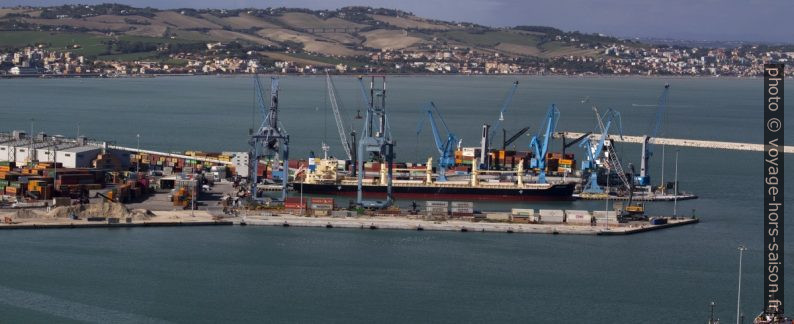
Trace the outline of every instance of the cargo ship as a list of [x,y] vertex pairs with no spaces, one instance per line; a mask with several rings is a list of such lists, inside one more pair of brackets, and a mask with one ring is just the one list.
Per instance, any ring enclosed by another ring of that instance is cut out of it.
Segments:
[[[513,176],[509,182],[498,178],[486,180],[481,176],[491,173],[523,175],[523,163],[519,163],[515,171],[503,171],[477,170],[476,164],[466,180],[435,181],[432,172],[432,161],[428,161],[427,166],[422,172],[424,179],[398,179],[392,181],[393,198],[414,199],[444,199],[533,201],[557,201],[573,199],[574,183],[566,182],[544,183],[525,183],[522,176]],[[291,184],[294,190],[309,194],[338,195],[356,195],[358,190],[357,178],[339,175],[338,160],[320,159],[311,169],[301,169],[296,175],[296,180]],[[362,179],[362,192],[364,196],[385,197],[387,190],[386,167],[383,163],[380,167],[380,176]],[[415,173],[417,169],[394,169],[396,173],[404,172]]]

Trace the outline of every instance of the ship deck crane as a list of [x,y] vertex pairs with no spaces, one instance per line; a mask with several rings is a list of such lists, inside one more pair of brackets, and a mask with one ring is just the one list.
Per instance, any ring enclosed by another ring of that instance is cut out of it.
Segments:
[[645,186],[650,185],[649,160],[653,153],[652,150],[652,146],[649,142],[650,139],[658,136],[662,125],[662,118],[666,110],[667,103],[670,86],[669,84],[665,84],[664,88],[659,98],[655,115],[654,123],[650,131],[651,136],[647,135],[643,136],[642,151],[640,175],[634,178],[639,186]]
[[340,109],[337,100],[335,88],[331,79],[330,75],[326,71],[326,84],[331,105],[336,123],[342,146],[345,153],[348,159],[352,161],[353,157],[351,151],[351,147],[350,143],[347,138],[346,132],[344,126],[340,113]]
[[[259,76],[255,75],[254,80],[257,102],[263,119],[258,130],[252,133],[249,142],[251,149],[249,153],[249,167],[251,181],[250,186],[251,197],[255,200],[262,200],[263,198],[259,197],[257,186],[259,181],[258,177],[259,159],[264,157],[270,159],[270,161],[277,161],[280,155],[283,166],[280,175],[282,184],[281,193],[281,202],[286,199],[289,174],[289,162],[288,158],[289,150],[289,136],[278,120],[279,96],[278,98],[279,86],[278,78],[271,76],[271,85],[270,104],[268,109],[264,97]],[[273,172],[275,180],[277,172]],[[274,165],[273,170],[277,168]]]
[[[531,161],[530,167],[539,169],[538,183],[547,183],[545,174],[546,162],[546,156],[549,146],[549,142],[554,132],[559,119],[560,113],[554,104],[551,104],[548,109],[543,125],[544,125],[545,130],[541,135],[541,129],[539,129],[537,134],[531,138],[530,146],[535,157]],[[541,136],[544,138],[541,140]]]
[[[394,146],[391,136],[385,103],[386,91],[386,83],[385,76],[381,76],[382,80],[382,89],[375,89],[375,76],[372,76],[370,82],[370,92],[367,96],[362,76],[359,80],[363,103],[367,108],[360,140],[358,141],[357,158],[357,198],[356,202],[358,206],[369,208],[386,208],[393,203],[392,189]],[[365,155],[372,155],[378,160],[387,164],[386,180],[381,176],[381,184],[387,186],[387,195],[385,201],[364,201],[362,188],[364,173],[363,167]],[[376,104],[375,97],[380,97],[380,105]]]
[[519,83],[518,81],[514,81],[510,89],[504,99],[499,112],[499,118],[494,122],[493,127],[487,124],[483,125],[483,134],[482,134],[480,159],[481,169],[488,169],[490,165],[489,155],[491,139],[494,138],[494,131],[501,128],[501,124],[504,119],[504,115],[511,103]]
[[[454,152],[457,139],[454,134],[450,132],[445,122],[438,109],[433,102],[429,102],[426,106],[425,110],[429,119],[436,147],[439,153],[438,168],[438,181],[446,181],[446,169],[455,165],[455,159]],[[434,111],[442,125],[447,135],[445,141],[443,141],[435,120]],[[424,118],[419,124],[417,128],[417,136],[421,133],[424,123]]]
[[503,145],[502,150],[506,150],[508,146],[517,140],[523,135],[527,133],[529,131],[530,127],[524,127],[511,136],[510,138],[506,138],[506,131],[503,128],[503,137],[507,139],[503,140]]
[[610,109],[602,116],[599,115],[597,110],[594,108],[598,122],[598,124],[601,129],[601,134],[597,143],[593,144],[591,136],[580,143],[580,146],[585,148],[586,153],[586,160],[582,162],[582,171],[588,170],[590,174],[587,182],[583,191],[589,193],[601,193],[603,192],[597,182],[598,172],[598,168],[597,161],[602,154],[608,134],[610,128],[613,121],[617,119],[620,134],[622,137],[622,121],[619,112]]

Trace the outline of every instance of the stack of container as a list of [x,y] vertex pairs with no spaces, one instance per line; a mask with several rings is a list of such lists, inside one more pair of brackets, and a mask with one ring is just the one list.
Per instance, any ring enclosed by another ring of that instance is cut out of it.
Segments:
[[574,154],[570,153],[563,154],[558,152],[551,152],[546,154],[546,172],[556,172],[563,173],[567,172],[569,173],[574,171],[574,166],[575,162],[574,158]]
[[312,212],[314,216],[328,216],[330,212],[334,207],[334,198],[311,198],[311,206]]
[[474,212],[473,208],[474,206],[473,202],[469,202],[453,201],[451,204],[451,217],[465,217],[472,216]]
[[449,202],[445,201],[426,201],[425,211],[427,216],[447,216],[449,208]]
[[285,202],[284,203],[284,207],[287,211],[288,212],[297,214],[298,213],[302,212],[306,207],[306,201],[304,198],[303,200],[299,197],[287,197]]
[[535,213],[534,209],[525,209],[513,208],[511,211],[511,219],[513,222],[524,223],[534,223],[538,222],[538,218],[536,213]]
[[30,177],[27,184],[26,188],[28,192],[29,192],[39,199],[44,199],[48,200],[52,198],[54,189],[53,178],[47,177],[38,176],[36,177]]

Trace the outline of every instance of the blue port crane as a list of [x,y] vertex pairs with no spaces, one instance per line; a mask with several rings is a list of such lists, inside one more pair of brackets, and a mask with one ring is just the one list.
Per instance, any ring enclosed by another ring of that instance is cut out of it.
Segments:
[[531,161],[530,167],[539,169],[538,183],[547,183],[545,174],[546,162],[546,156],[549,146],[549,142],[556,128],[560,113],[555,104],[551,104],[548,109],[543,123],[543,127],[538,129],[538,133],[532,137],[530,144],[534,157]]
[[659,98],[656,111],[653,125],[650,131],[650,136],[647,135],[643,136],[642,153],[640,175],[635,178],[636,185],[645,186],[650,185],[649,164],[649,158],[653,155],[652,146],[649,142],[650,139],[658,136],[662,125],[662,121],[667,105],[670,86],[669,84],[665,84],[662,92]]
[[[455,165],[454,151],[457,140],[456,136],[451,132],[449,130],[440,112],[433,102],[429,102],[425,107],[424,110],[427,114],[428,118],[430,124],[436,147],[439,153],[438,168],[438,181],[446,181],[446,169]],[[436,122],[436,115],[445,129],[444,130],[447,135],[445,141],[443,140]],[[422,119],[417,128],[417,137],[421,132],[424,125],[424,119]]]
[[591,137],[588,137],[578,145],[586,150],[586,160],[582,162],[582,171],[589,171],[589,178],[583,191],[589,193],[601,193],[603,192],[597,182],[598,170],[597,161],[601,156],[613,121],[617,120],[620,135],[622,136],[622,120],[619,112],[609,109],[603,116],[599,116],[597,110],[594,108],[601,132],[598,142],[594,143]]

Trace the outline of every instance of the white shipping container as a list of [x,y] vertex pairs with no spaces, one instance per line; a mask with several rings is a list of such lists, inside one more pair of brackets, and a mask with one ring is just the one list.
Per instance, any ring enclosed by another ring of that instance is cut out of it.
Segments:
[[542,209],[538,211],[540,216],[540,221],[544,223],[563,223],[565,220],[565,213],[561,210],[552,210]]
[[471,157],[475,157],[475,152],[476,148],[472,147],[462,148],[462,156]]
[[520,215],[531,216],[535,214],[535,213],[534,209],[524,209],[514,208],[511,210],[511,214],[514,215]]
[[312,204],[311,208],[315,210],[332,210],[333,208],[333,204]]
[[474,207],[474,203],[469,201],[453,201],[450,203],[452,208],[472,208]]
[[426,206],[429,207],[445,207],[445,208],[449,206],[449,202],[445,201],[426,201]]
[[585,211],[566,211],[566,223],[573,224],[586,224],[588,225],[592,223],[592,217],[589,212]]
[[607,222],[616,224],[618,223],[617,212],[615,211],[595,211],[594,210],[593,215],[596,220],[597,224],[603,224]]
[[508,220],[510,219],[510,215],[511,214],[502,212],[500,213],[486,213],[486,219],[495,220]]
[[473,208],[463,207],[452,207],[451,210],[452,213],[473,213]]
[[592,221],[592,216],[590,212],[586,210],[565,210],[566,218],[566,223],[577,224],[590,224]]

